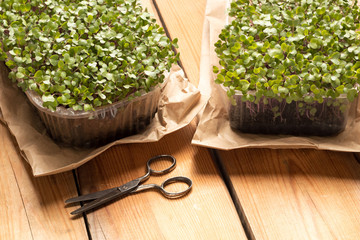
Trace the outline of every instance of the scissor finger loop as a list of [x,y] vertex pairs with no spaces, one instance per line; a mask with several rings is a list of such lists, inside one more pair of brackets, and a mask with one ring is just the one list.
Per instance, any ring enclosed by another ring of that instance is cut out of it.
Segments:
[[[173,156],[169,155],[158,155],[152,158],[147,161],[147,168],[151,175],[162,175],[171,172],[176,166],[176,160]],[[164,169],[160,170],[156,170],[152,168],[151,169],[151,164],[158,161],[165,161],[163,160],[168,161],[172,164],[170,166]]]
[[[173,177],[168,179],[163,182],[160,189],[163,194],[168,198],[179,198],[185,195],[191,190],[192,186],[192,180],[186,177],[180,176],[176,176],[178,177]],[[166,190],[166,186],[173,183],[185,183],[187,186],[187,188],[183,190],[174,192],[168,191]]]
[[[142,191],[152,189],[156,189],[160,191],[165,197],[170,198],[179,198],[187,194],[191,190],[192,186],[192,180],[186,177],[180,176],[176,176],[178,177],[173,177],[166,180],[160,185],[154,184],[150,184],[140,185],[133,193],[141,192]],[[187,188],[183,190],[179,191],[170,191],[166,190],[166,186],[167,186],[173,183],[185,183],[187,186]]]

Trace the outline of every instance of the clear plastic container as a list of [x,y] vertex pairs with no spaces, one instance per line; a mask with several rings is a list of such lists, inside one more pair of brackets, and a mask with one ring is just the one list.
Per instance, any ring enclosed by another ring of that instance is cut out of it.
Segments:
[[143,130],[149,125],[158,109],[158,105],[161,94],[161,87],[157,86],[151,91],[139,97],[129,100],[120,101],[107,106],[98,107],[93,111],[75,111],[70,108],[58,107],[56,111],[52,111],[47,108],[42,106],[42,102],[41,98],[37,93],[29,91],[26,94],[31,103],[34,105],[52,138],[59,143],[66,146],[83,147],[97,147],[127,136],[136,134]]
[[269,99],[267,104],[263,103],[263,99],[257,104],[253,102],[244,102],[241,100],[242,94],[238,93],[234,97],[237,105],[230,104],[229,113],[229,119],[231,128],[245,133],[266,134],[279,134],[309,136],[329,136],[336,135],[345,130],[349,111],[350,104],[346,96],[341,96],[337,99],[325,98],[323,103],[314,102],[310,104],[303,101],[291,102],[289,105],[285,100],[279,101],[275,99]]

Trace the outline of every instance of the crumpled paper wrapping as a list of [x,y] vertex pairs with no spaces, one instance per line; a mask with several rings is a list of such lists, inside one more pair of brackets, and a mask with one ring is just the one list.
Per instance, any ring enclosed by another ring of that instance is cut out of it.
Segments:
[[215,65],[219,66],[218,59],[214,50],[214,44],[217,40],[222,28],[225,26],[227,19],[227,12],[229,5],[228,0],[208,0],[207,2],[203,32],[200,68],[200,80],[198,88],[201,89],[203,95],[207,95],[211,96],[210,100],[203,111],[197,128],[192,140],[192,144],[207,147],[226,150],[249,147],[260,148],[310,148],[326,150],[356,152],[360,152],[360,100],[359,98],[353,102],[350,111],[348,121],[345,131],[336,136],[328,137],[301,137],[285,135],[270,135],[248,134],[233,131],[230,127],[228,116],[228,110],[229,102],[225,92],[220,86],[214,83],[215,76],[212,72],[212,66]]
[[162,92],[158,110],[151,124],[141,133],[117,140],[102,147],[89,149],[63,147],[55,143],[49,136],[35,109],[31,106],[25,94],[8,79],[8,71],[4,64],[0,62],[0,121],[6,124],[14,137],[20,149],[20,152],[27,162],[31,165],[34,176],[48,175],[70,170],[76,168],[97,156],[114,145],[129,143],[140,143],[153,142],[157,141],[166,135],[184,127],[191,122],[202,108],[206,105],[208,98],[201,95],[199,90],[194,86],[184,77],[184,73],[180,67],[176,66],[173,67],[168,77],[168,81]]

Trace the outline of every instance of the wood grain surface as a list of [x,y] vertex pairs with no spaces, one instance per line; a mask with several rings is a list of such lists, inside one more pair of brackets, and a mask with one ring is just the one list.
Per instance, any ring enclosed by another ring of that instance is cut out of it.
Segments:
[[233,151],[220,151],[220,156],[231,181],[232,186],[238,199],[237,203],[242,210],[254,239],[360,239],[360,206],[359,202],[360,192],[360,166],[352,153],[346,153],[326,151],[306,150],[280,150],[258,149],[244,149]]
[[73,210],[75,206],[64,208],[64,200],[77,194],[76,186],[72,172],[65,173],[47,177],[34,178],[31,172],[31,168],[19,154],[6,127],[0,123],[0,194],[0,239],[22,240],[27,239],[88,239],[83,218],[71,219],[69,213]]

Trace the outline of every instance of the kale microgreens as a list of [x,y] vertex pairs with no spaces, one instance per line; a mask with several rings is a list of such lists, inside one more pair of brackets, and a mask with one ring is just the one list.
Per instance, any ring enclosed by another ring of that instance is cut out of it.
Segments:
[[35,90],[42,98],[44,106],[53,110],[60,105],[78,110],[89,110],[134,96],[139,96],[143,91],[147,92],[164,80],[164,72],[169,70],[172,64],[176,62],[179,56],[174,53],[172,48],[177,46],[177,39],[171,41],[165,35],[163,30],[150,15],[147,11],[143,9],[137,0],[85,0],[81,1],[67,0],[2,0],[0,4],[0,57],[11,70],[9,77],[13,80],[24,90]]
[[238,0],[231,3],[229,14],[232,20],[222,31],[219,36],[219,40],[215,44],[215,50],[219,59],[220,68],[213,66],[213,70],[217,75],[215,82],[229,88],[227,94],[231,99],[237,90],[243,94],[242,101],[259,102],[261,98],[270,99],[286,99],[287,103],[302,100],[309,103],[316,102],[322,103],[326,97],[335,98],[344,93],[351,102],[359,94],[360,72],[360,51],[359,26],[360,14],[359,7],[351,1],[331,0]]

